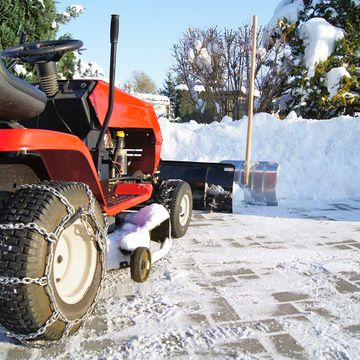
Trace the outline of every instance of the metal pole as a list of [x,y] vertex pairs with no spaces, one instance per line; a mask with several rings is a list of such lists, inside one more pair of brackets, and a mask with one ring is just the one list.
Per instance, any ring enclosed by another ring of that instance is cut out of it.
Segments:
[[249,184],[250,168],[250,154],[251,150],[252,130],[253,109],[254,99],[253,101],[254,91],[255,68],[256,54],[256,48],[257,38],[256,40],[257,32],[257,19],[256,15],[253,16],[252,41],[252,46],[251,67],[249,83],[248,108],[248,117],[247,140],[246,148],[245,165],[245,175],[244,184],[247,188]]

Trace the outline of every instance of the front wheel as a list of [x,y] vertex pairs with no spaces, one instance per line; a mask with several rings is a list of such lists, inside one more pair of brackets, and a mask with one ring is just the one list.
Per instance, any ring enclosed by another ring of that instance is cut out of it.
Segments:
[[100,208],[87,186],[80,183],[47,182],[34,185],[26,185],[16,192],[6,205],[0,211],[0,322],[3,328],[13,336],[21,340],[46,339],[54,340],[77,330],[84,319],[88,316],[97,300],[101,283],[105,273],[106,233],[106,225]]
[[141,283],[145,282],[148,278],[150,272],[151,266],[151,254],[149,249],[145,247],[138,247],[131,256],[130,265],[131,277],[133,281]]
[[157,197],[157,202],[163,205],[170,212],[171,229],[171,233],[174,238],[179,238],[185,235],[189,226],[192,214],[193,203],[191,187],[187,182],[180,180],[166,180],[161,183]]

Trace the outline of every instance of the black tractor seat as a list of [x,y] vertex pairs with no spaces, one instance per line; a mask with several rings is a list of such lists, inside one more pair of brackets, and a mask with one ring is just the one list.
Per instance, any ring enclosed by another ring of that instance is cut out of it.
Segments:
[[14,120],[18,121],[30,119],[35,117],[42,113],[47,102],[47,98],[44,93],[26,82],[10,74],[0,59],[0,120],[4,120],[9,121]]

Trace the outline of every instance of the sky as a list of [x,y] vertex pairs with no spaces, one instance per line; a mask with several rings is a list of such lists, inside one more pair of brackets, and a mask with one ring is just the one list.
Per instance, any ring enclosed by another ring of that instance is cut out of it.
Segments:
[[113,0],[89,1],[81,0],[77,2],[57,0],[57,12],[64,11],[67,5],[80,4],[85,8],[84,13],[65,26],[60,26],[59,35],[68,32],[72,34],[73,38],[82,40],[87,50],[83,52],[82,59],[88,61],[94,61],[104,68],[107,77],[108,74],[110,46],[109,31],[111,14],[120,14],[120,29],[117,56],[117,80],[122,84],[130,78],[133,71],[137,70],[146,72],[156,83],[159,87],[163,84],[166,74],[172,64],[172,48],[179,40],[188,27],[198,27],[203,28],[216,25],[220,28],[236,28],[243,23],[251,21],[253,15],[257,15],[259,24],[266,25],[272,16],[275,8],[281,0],[180,0],[176,1],[162,0]]

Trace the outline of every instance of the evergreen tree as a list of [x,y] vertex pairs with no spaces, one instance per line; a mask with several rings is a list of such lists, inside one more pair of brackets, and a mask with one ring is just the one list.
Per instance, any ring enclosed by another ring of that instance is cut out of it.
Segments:
[[177,90],[177,91],[179,98],[179,118],[180,116],[182,122],[186,122],[192,120],[194,120],[198,122],[202,122],[204,117],[202,113],[194,106],[194,103],[190,92],[186,90]]
[[166,78],[163,84],[163,87],[159,90],[160,94],[166,96],[170,99],[173,109],[173,113],[175,118],[181,117],[180,116],[181,96],[181,92],[178,90],[176,90],[176,83],[170,71],[166,74]]
[[13,46],[19,42],[19,36],[23,31],[26,35],[26,41],[39,41],[45,39],[53,39],[56,33],[56,28],[53,27],[53,22],[56,16],[55,9],[55,2],[51,0],[44,0],[44,2],[27,0],[29,1],[9,0],[2,0],[0,4],[0,15],[1,19],[0,28],[0,46],[3,49]]
[[[290,59],[289,80],[286,85],[287,90],[290,84],[291,91],[286,90],[287,108],[282,112],[285,114],[294,109],[302,117],[324,119],[343,114],[353,115],[360,110],[360,56],[360,6],[352,0],[304,0],[304,6],[296,23],[290,23],[286,19],[279,21],[280,34],[286,36],[291,53]],[[344,37],[335,42],[334,48],[330,56],[324,61],[316,64],[313,76],[309,76],[304,60],[305,43],[301,37],[299,30],[304,23],[311,19],[320,17],[324,19],[330,24],[344,31]],[[330,94],[328,87],[327,79],[332,69],[342,69],[347,74],[341,78],[337,87],[336,94]]]

